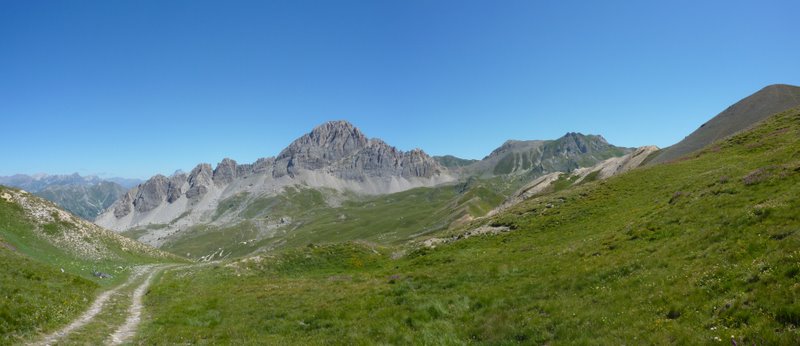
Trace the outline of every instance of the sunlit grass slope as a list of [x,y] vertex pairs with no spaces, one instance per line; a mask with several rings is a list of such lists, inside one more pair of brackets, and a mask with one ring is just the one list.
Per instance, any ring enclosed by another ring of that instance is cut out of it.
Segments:
[[[126,278],[132,265],[138,264],[180,260],[173,256],[135,242],[92,224],[59,209],[52,203],[22,191],[0,186],[0,344],[17,343],[65,324],[85,310],[99,290],[115,285]],[[94,276],[93,271],[113,274],[113,278],[101,279]]]
[[792,110],[769,119],[756,129],[716,144],[686,160],[633,171],[607,180],[589,183],[530,200],[490,220],[478,222],[509,226],[512,232],[468,238],[431,249],[412,249],[403,257],[396,256],[400,248],[382,248],[354,243],[299,247],[274,257],[261,257],[167,273],[145,298],[149,319],[137,341],[144,343],[243,343],[380,344],[516,344],[729,344],[800,344],[800,179],[800,111]]

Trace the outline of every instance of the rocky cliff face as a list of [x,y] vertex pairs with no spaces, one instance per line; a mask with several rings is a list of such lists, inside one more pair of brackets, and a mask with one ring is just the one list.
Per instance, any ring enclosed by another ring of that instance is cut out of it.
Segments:
[[237,176],[239,172],[237,169],[237,163],[233,160],[228,158],[224,158],[217,166],[213,172],[212,179],[215,184],[223,185],[231,183]]
[[292,143],[277,156],[273,176],[278,177],[285,175],[295,175],[300,169],[317,170],[328,166],[365,148],[369,142],[368,138],[350,123],[342,121],[334,121],[318,126],[309,133],[299,138]]
[[187,179],[188,189],[185,196],[189,199],[195,199],[204,195],[213,181],[213,172],[210,164],[203,163],[196,166],[189,174]]
[[409,152],[403,152],[378,139],[369,139],[350,123],[343,121],[334,121],[322,125],[296,140],[280,153],[275,160],[273,176],[277,178],[288,175],[293,177],[303,170],[313,171],[323,169],[342,179],[359,181],[368,176],[374,177],[430,178],[445,173],[446,169],[418,148]]
[[294,141],[275,158],[262,158],[251,164],[240,164],[226,157],[214,168],[208,164],[199,164],[188,174],[176,174],[170,177],[157,175],[129,191],[97,219],[97,223],[111,229],[122,230],[154,223],[165,224],[188,215],[184,221],[189,224],[202,222],[208,212],[214,210],[220,200],[241,193],[260,195],[274,194],[284,187],[298,184],[371,194],[390,193],[421,186],[431,186],[456,179],[445,168],[421,150],[417,149],[407,152],[399,150],[378,139],[370,139],[350,123],[343,121],[333,121],[321,125]]

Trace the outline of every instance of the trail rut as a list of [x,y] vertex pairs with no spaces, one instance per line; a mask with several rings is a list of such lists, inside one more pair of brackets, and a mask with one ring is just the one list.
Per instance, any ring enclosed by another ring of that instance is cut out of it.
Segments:
[[166,268],[167,267],[155,268],[150,272],[146,280],[134,291],[131,304],[128,310],[128,316],[124,324],[119,327],[111,336],[108,344],[113,345],[117,345],[121,344],[135,334],[136,330],[141,319],[141,313],[143,309],[142,302],[142,298],[149,286],[154,276]]
[[[127,280],[123,283],[98,295],[87,311],[63,328],[44,337],[39,341],[30,345],[52,345],[68,339],[70,335],[91,323],[108,308],[110,298],[118,294],[124,297],[130,296],[131,302],[126,312],[127,316],[124,323],[116,328],[105,343],[115,345],[123,343],[134,334],[141,319],[142,307],[142,299],[155,275],[169,266],[144,265],[135,267]],[[124,292],[145,275],[147,276],[132,293]]]

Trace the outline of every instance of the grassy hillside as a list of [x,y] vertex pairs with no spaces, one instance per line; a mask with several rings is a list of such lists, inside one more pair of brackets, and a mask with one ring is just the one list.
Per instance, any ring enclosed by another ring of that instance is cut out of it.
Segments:
[[[15,343],[37,334],[52,330],[74,318],[89,305],[97,291],[115,285],[126,278],[132,265],[165,261],[177,261],[175,257],[135,242],[98,227],[59,209],[52,203],[25,192],[0,186],[0,296],[0,344]],[[91,274],[95,270],[111,274],[113,278],[101,279]]]
[[800,344],[800,213],[800,111],[794,110],[772,118],[754,130],[721,142],[686,160],[633,171],[607,180],[588,183],[527,201],[490,220],[477,221],[462,230],[486,223],[509,226],[510,232],[463,239],[433,248],[384,248],[352,243],[302,247],[275,257],[256,257],[236,262],[167,273],[145,298],[150,317],[137,341],[143,343],[239,343],[254,339],[267,343],[352,344],[382,343],[419,344],[514,344],[732,344]]
[[750,128],[755,124],[776,113],[781,112],[800,106],[800,87],[788,85],[777,84],[766,87],[736,103],[702,125],[680,142],[662,150],[659,154],[654,156],[650,162],[654,164],[675,160],[701,149],[713,142],[736,133]]
[[51,330],[66,323],[84,310],[93,298],[93,293],[98,289],[98,284],[82,277],[62,274],[58,268],[46,265],[15,252],[11,246],[6,243],[0,243],[0,293],[0,340],[0,345],[13,344],[22,341],[24,337],[36,334],[36,330]]

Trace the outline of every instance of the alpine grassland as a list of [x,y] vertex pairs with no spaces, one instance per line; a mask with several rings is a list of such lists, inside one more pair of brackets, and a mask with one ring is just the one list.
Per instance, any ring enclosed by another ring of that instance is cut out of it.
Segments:
[[65,324],[82,312],[90,303],[99,285],[87,279],[78,276],[61,274],[60,270],[15,253],[8,244],[0,244],[0,299],[0,344],[13,344],[19,342],[41,330],[50,330],[58,326]]
[[455,240],[458,234],[482,225],[509,227],[510,231],[456,240],[430,248],[414,243],[381,246],[365,242],[346,242],[288,248],[272,254],[167,271],[144,299],[148,316],[135,342],[145,344],[291,343],[314,344],[757,344],[800,344],[800,177],[800,110],[795,109],[771,117],[753,129],[718,142],[682,160],[635,170],[606,180],[590,182],[531,199],[493,217],[482,219],[433,235]]
[[[87,309],[97,294],[121,283],[127,279],[133,265],[150,263],[183,261],[178,258],[131,241],[104,230],[86,229],[74,216],[59,213],[51,203],[17,190],[0,187],[0,278],[0,344],[15,344],[31,340],[68,323]],[[11,195],[24,196],[26,207],[11,199]],[[101,278],[95,276],[95,272],[109,274],[111,277]],[[30,210],[36,210],[36,214],[47,214],[45,218],[32,214]]]

